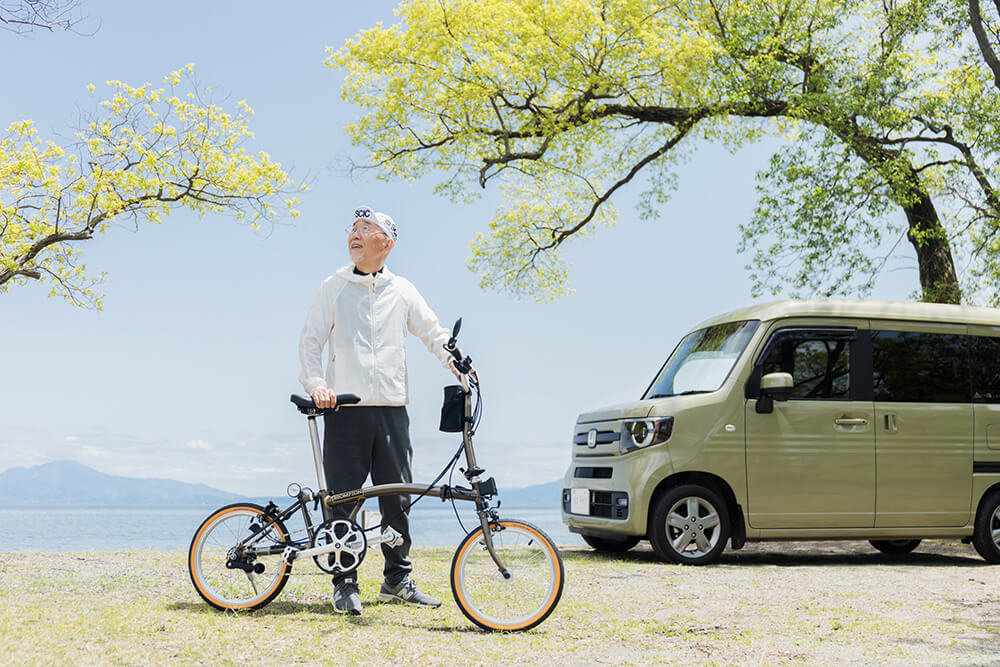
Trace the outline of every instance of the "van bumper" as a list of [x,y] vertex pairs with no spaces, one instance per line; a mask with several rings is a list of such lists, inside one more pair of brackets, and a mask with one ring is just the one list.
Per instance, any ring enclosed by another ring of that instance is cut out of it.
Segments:
[[562,487],[562,521],[572,533],[599,536],[646,536],[649,497],[652,491],[650,481],[665,478],[670,472],[669,455],[665,447],[657,451],[646,451],[634,455],[593,457],[575,457],[565,475]]

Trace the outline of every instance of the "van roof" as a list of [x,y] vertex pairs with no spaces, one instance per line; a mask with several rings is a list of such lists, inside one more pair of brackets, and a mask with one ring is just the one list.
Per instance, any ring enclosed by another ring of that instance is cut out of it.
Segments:
[[833,316],[969,324],[989,326],[1000,326],[1000,309],[945,304],[835,299],[809,299],[805,300],[784,300],[756,305],[726,313],[702,322],[696,329],[727,322],[756,319],[764,321],[796,316]]

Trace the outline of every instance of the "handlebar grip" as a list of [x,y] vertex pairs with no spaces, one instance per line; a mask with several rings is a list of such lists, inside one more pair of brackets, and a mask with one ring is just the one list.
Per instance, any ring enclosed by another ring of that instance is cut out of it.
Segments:
[[462,354],[455,344],[455,339],[453,338],[444,345],[445,351],[449,353],[455,360],[461,362],[463,358]]
[[337,405],[350,405],[359,403],[361,399],[358,395],[350,393],[346,393],[337,395]]

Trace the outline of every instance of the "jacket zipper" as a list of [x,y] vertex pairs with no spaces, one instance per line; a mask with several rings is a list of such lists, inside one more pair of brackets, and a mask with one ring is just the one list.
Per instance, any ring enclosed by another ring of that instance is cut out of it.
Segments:
[[376,352],[376,347],[375,304],[375,276],[372,274],[370,285],[370,316],[371,334],[372,356],[372,393],[373,397],[377,397],[376,373],[376,363],[377,359]]

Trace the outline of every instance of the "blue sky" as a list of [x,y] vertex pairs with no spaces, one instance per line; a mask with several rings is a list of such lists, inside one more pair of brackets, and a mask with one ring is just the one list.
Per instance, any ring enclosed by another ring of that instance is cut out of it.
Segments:
[[[541,483],[560,478],[569,460],[569,442],[576,415],[584,410],[637,398],[682,334],[708,316],[751,304],[746,256],[737,256],[738,224],[749,217],[755,199],[754,174],[769,158],[768,146],[754,146],[733,155],[710,145],[697,151],[680,175],[679,188],[656,222],[633,218],[640,184],[616,199],[622,220],[567,250],[575,293],[549,305],[479,291],[477,277],[464,268],[471,240],[487,226],[500,194],[489,190],[476,204],[455,204],[432,194],[436,175],[408,184],[345,175],[332,168],[346,154],[364,160],[342,129],[358,112],[340,99],[341,75],[323,65],[324,50],[379,22],[393,23],[395,2],[312,3],[292,11],[274,4],[182,1],[163,4],[85,0],[84,9],[101,25],[94,36],[37,32],[25,38],[0,32],[0,51],[5,67],[0,123],[33,118],[43,137],[70,137],[81,107],[92,103],[85,86],[116,78],[138,86],[193,61],[198,78],[229,108],[245,98],[253,108],[257,144],[312,187],[302,198],[300,219],[256,232],[221,216],[199,219],[183,211],[137,231],[124,224],[85,246],[87,266],[108,272],[104,312],[76,309],[35,284],[14,288],[0,299],[0,470],[70,458],[111,474],[178,479],[254,495],[281,492],[289,481],[314,482],[305,423],[287,400],[298,386],[297,338],[308,307],[322,279],[347,262],[344,230],[356,205],[367,204],[394,216],[401,234],[388,266],[414,282],[445,324],[463,316],[462,343],[483,375],[486,410],[477,441],[479,458],[502,487]],[[451,378],[414,338],[408,349],[415,478],[429,481],[458,444],[455,436],[436,432],[442,387]],[[903,255],[900,270],[887,274],[872,296],[904,300],[917,286],[915,263]]]

